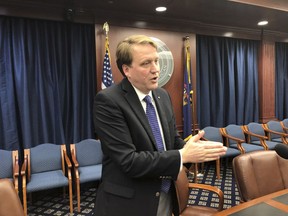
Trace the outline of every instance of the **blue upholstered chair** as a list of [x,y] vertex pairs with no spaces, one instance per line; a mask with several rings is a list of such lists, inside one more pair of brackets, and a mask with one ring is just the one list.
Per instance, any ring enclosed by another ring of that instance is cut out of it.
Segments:
[[[0,179],[8,178],[14,185],[15,189],[18,195],[19,190],[19,186],[18,182],[19,174],[18,155],[18,151],[16,150],[12,151],[6,150],[1,150],[0,148]],[[23,169],[20,174],[24,177],[25,172]]]
[[91,139],[87,139],[78,143],[70,145],[70,149],[73,165],[74,163],[74,172],[73,172],[75,177],[76,183],[77,203],[78,211],[80,211],[80,184],[83,183],[100,180],[102,175],[102,163],[103,155],[101,147],[101,144],[99,140]]
[[248,124],[243,126],[244,133],[247,135],[247,142],[255,145],[264,146],[266,150],[274,150],[276,145],[279,144],[278,142],[270,141],[266,135],[265,132],[263,125],[263,124],[258,123],[254,122],[252,122]]
[[265,133],[266,132],[269,139],[271,141],[287,144],[288,144],[288,134],[286,133],[285,132],[281,125],[280,121],[271,120],[262,126],[264,126]]
[[287,132],[288,134],[288,118],[284,119],[280,122],[280,123],[282,127],[286,134]]
[[[203,129],[205,132],[203,139],[209,141],[221,142],[221,143],[225,144],[223,141],[223,137],[220,131],[220,128],[216,127],[208,126]],[[221,156],[221,158],[227,158],[236,156],[240,154],[241,154],[240,150],[227,146],[227,150],[225,155]],[[216,170],[217,178],[220,179],[220,168],[221,162],[219,158],[217,161],[216,159]]]
[[70,213],[73,213],[73,205],[72,184],[71,169],[72,165],[66,153],[65,149],[65,145],[61,145],[46,143],[24,150],[25,162],[27,169],[26,175],[27,179],[26,182],[23,182],[23,201],[24,211],[27,216],[27,198],[26,193],[30,193],[38,191],[46,190],[54,188],[64,187],[64,190],[67,186],[69,189],[69,193]]
[[265,150],[265,146],[261,146],[252,144],[251,143],[247,143],[245,137],[242,127],[239,125],[231,124],[223,128],[220,129],[222,134],[224,137],[225,138],[224,141],[226,144],[226,146],[240,150],[242,154],[248,152],[250,152],[260,150]]

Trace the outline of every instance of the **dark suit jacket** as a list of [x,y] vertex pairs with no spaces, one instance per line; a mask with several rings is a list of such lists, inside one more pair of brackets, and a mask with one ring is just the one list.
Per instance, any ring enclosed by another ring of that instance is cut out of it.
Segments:
[[[125,77],[122,82],[99,92],[95,97],[94,104],[94,123],[97,135],[101,141],[102,149],[104,154],[102,176],[102,181],[97,192],[95,207],[95,216],[156,216],[159,199],[161,180],[163,178],[177,179],[181,161],[178,149],[182,148],[184,144],[177,131],[175,123],[175,119],[170,97],[164,89],[158,88],[152,92],[161,122],[167,151],[161,153],[157,151],[156,142],[154,138],[147,118],[136,93],[134,89],[128,80]],[[175,193],[175,189],[173,184],[172,190],[175,212],[176,216],[178,208]]]

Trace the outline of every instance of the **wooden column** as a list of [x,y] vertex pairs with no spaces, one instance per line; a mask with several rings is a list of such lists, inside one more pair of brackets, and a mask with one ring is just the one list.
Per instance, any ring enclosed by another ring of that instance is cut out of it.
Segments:
[[275,41],[264,37],[262,32],[262,35],[259,59],[259,106],[260,110],[259,117],[260,122],[265,123],[270,120],[275,119]]

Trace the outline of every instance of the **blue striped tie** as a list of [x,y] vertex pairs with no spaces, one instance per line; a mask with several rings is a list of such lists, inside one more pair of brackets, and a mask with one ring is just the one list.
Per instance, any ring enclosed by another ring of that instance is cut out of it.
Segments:
[[[164,152],[164,146],[161,134],[160,129],[157,118],[155,109],[152,103],[151,98],[148,94],[144,99],[144,100],[146,103],[146,115],[150,124],[153,134],[157,144],[158,151],[162,152],[163,150]],[[168,193],[171,184],[171,180],[165,179],[163,179],[162,182],[161,189],[163,192]]]

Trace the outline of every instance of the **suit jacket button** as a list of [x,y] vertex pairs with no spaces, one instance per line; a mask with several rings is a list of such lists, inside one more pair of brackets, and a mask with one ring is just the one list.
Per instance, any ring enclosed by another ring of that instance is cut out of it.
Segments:
[[156,197],[158,197],[160,196],[160,192],[156,192],[155,196],[156,194]]

